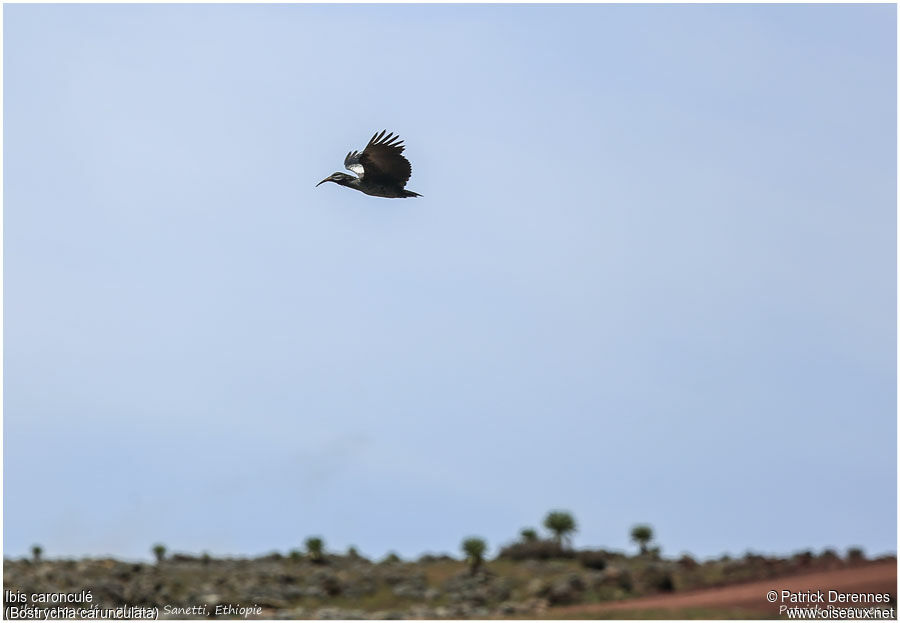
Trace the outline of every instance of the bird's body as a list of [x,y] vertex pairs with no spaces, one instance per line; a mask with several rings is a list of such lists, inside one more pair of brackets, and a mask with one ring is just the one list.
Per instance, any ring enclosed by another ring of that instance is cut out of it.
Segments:
[[386,135],[386,130],[374,135],[362,152],[352,151],[346,156],[344,163],[347,169],[354,172],[357,176],[336,172],[320,182],[317,186],[325,182],[331,182],[358,190],[368,195],[389,198],[405,198],[422,196],[404,188],[411,174],[411,165],[402,154],[404,147],[400,138],[392,133]]

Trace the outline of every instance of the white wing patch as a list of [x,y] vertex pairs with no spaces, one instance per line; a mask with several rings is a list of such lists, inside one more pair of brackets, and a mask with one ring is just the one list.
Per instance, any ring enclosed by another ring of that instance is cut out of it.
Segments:
[[352,172],[356,173],[359,178],[363,178],[365,172],[363,165],[357,163],[347,165],[347,169],[352,171]]

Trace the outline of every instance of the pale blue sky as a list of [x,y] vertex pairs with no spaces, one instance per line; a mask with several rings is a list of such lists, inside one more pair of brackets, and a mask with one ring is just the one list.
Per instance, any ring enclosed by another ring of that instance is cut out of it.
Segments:
[[[861,545],[872,554],[896,550],[896,6],[882,5],[489,6],[467,5],[5,5],[4,10],[4,543],[6,555],[22,555],[39,542],[48,555],[146,557],[156,541],[173,550],[251,555],[294,548],[319,533],[333,550],[355,545],[371,556],[457,550],[462,537],[476,533],[497,547],[556,507],[572,510],[580,525],[575,545],[626,548],[632,523],[654,524],[665,553],[705,556]],[[342,168],[343,156],[385,127],[406,139],[417,200],[385,200],[317,181]]]

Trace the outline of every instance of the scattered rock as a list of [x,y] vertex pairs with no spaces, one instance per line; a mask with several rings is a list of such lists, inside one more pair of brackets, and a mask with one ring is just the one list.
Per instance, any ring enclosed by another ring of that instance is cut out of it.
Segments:
[[577,574],[571,574],[566,577],[552,583],[547,597],[551,605],[563,605],[576,603],[580,598],[585,589],[585,584],[581,577]]
[[[734,582],[760,577],[780,577],[795,571],[797,566],[813,568],[853,567],[869,562],[855,553],[846,560],[829,550],[819,555],[805,553],[785,559],[748,554],[742,558],[699,562],[688,558],[652,561],[596,550],[609,564],[603,570],[586,568],[583,561],[569,559],[496,564],[489,561],[473,576],[463,562],[438,557],[421,563],[372,563],[357,557],[330,556],[328,565],[316,565],[305,559],[270,555],[253,559],[198,558],[185,555],[157,564],[129,563],[112,560],[44,560],[37,564],[29,560],[5,559],[3,569],[4,589],[28,594],[90,590],[97,607],[205,604],[212,610],[223,603],[264,608],[259,618],[341,620],[366,619],[392,619],[541,618],[551,605],[578,604],[589,596],[592,601],[613,599]],[[380,603],[379,611],[357,609],[356,604]],[[515,563],[515,574],[503,566]]]
[[425,599],[425,594],[428,588],[426,578],[424,573],[419,573],[412,577],[399,582],[395,583],[392,590],[394,595],[398,597],[420,600]]

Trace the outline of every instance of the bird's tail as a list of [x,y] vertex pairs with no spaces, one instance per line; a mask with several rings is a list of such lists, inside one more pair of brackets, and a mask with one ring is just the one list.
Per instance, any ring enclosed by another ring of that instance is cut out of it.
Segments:
[[423,196],[415,192],[403,189],[403,198],[416,197],[420,197]]

